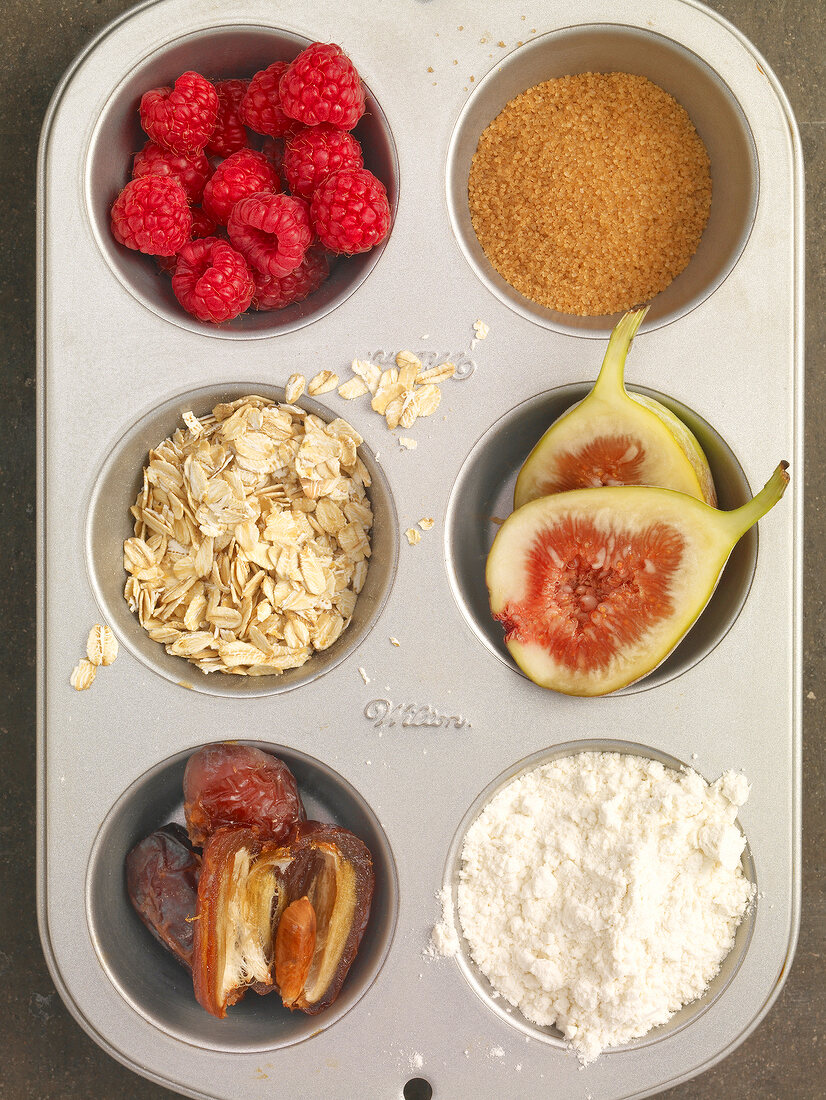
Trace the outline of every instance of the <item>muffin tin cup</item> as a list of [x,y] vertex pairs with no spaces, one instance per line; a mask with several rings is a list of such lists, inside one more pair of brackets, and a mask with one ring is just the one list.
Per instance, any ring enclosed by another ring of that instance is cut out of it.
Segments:
[[349,829],[366,844],[373,858],[376,886],[369,922],[355,961],[333,1006],[317,1017],[285,1009],[276,993],[261,997],[250,992],[220,1020],[209,1015],[195,1000],[191,979],[182,966],[152,937],[133,908],[126,892],[125,855],[140,841],[169,821],[184,824],[182,787],[185,766],[193,750],[187,750],[157,765],[130,785],[104,820],[93,846],[87,871],[86,906],[89,933],[100,962],[113,984],[133,1009],[157,1028],[187,1044],[227,1053],[277,1050],[314,1037],[333,1024],[358,1003],[377,976],[391,947],[398,911],[399,885],[391,847],[382,827],[367,802],[346,780],[325,764],[286,746],[244,741],[283,760],[295,776],[309,820],[331,821]]
[[[443,889],[451,900],[456,931],[459,938],[458,964],[470,986],[492,1012],[532,1040],[566,1049],[567,1044],[558,1028],[537,1025],[526,1018],[499,993],[476,964],[463,932],[458,907],[458,889],[462,864],[462,851],[467,831],[492,799],[510,782],[552,761],[586,752],[618,753],[657,761],[678,772],[687,767],[686,763],[653,747],[628,741],[609,739],[591,739],[559,744],[539,751],[513,765],[493,780],[476,798],[461,821],[448,851]],[[644,1048],[668,1038],[687,1028],[721,998],[734,979],[748,951],[757,917],[757,899],[749,906],[736,932],[733,946],[723,960],[719,971],[700,998],[683,1006],[666,1022],[631,1042],[607,1048],[600,1057]],[[740,861],[744,876],[756,886],[758,878],[748,841]]]
[[685,269],[653,301],[642,331],[654,329],[680,318],[708,298],[728,276],[745,248],[756,215],[759,191],[759,167],[753,135],[743,110],[725,81],[696,54],[663,35],[650,30],[609,23],[570,26],[544,34],[508,56],[477,85],[459,117],[449,146],[446,187],[452,228],[469,265],[485,286],[511,309],[527,319],[555,331],[578,336],[606,338],[622,314],[587,317],[569,316],[532,301],[511,286],[488,261],[472,227],[466,187],[471,163],[481,133],[509,101],[536,84],[556,77],[587,72],[624,72],[644,76],[670,93],[686,110],[708,152],[711,166],[712,201],[709,219],[696,252]]
[[[123,568],[123,542],[134,535],[134,521],[129,510],[141,489],[142,473],[150,451],[182,425],[181,413],[193,410],[197,417],[209,413],[216,404],[255,394],[277,402],[286,400],[283,388],[259,383],[234,383],[188,391],[170,398],[137,420],[118,441],[105,459],[92,490],[86,521],[86,562],[88,577],[103,617],[130,651],[154,671],[180,686],[214,695],[254,697],[279,694],[312,682],[349,657],[373,628],[390,594],[398,562],[399,533],[396,511],[387,477],[364,443],[358,451],[373,481],[367,492],[375,515],[371,539],[372,555],[365,584],[358,598],[351,622],[332,646],[316,653],[302,666],[274,676],[251,677],[217,673],[206,675],[186,659],[168,654],[162,644],[151,640],[122,594],[128,575]],[[334,419],[332,411],[313,399],[301,397],[301,407],[327,421]]]
[[[155,0],[115,21],[82,55],[57,91],[44,128],[39,171],[39,429],[38,874],[40,926],[48,965],[71,1012],[99,1044],[135,1071],[180,1093],[215,1100],[252,1100],[273,1087],[290,1095],[499,1096],[512,1090],[608,1100],[650,1095],[713,1066],[757,1026],[781,988],[793,957],[799,913],[802,507],[802,173],[799,140],[786,98],[766,63],[730,25],[692,0],[580,0],[574,28],[565,0],[546,0],[534,12],[483,0],[470,12],[458,0],[379,7],[300,0],[232,0],[206,12],[202,0]],[[726,178],[715,178],[717,209],[729,226],[708,224],[708,244],[650,312],[634,348],[634,384],[686,418],[709,456],[723,507],[736,506],[786,458],[793,481],[783,500],[736,548],[709,607],[671,658],[643,682],[606,699],[578,699],[540,690],[512,667],[486,617],[479,589],[491,509],[505,517],[512,473],[553,418],[585,393],[601,358],[589,336],[607,336],[612,319],[539,318],[498,289],[462,234],[461,169],[475,138],[512,94],[556,74],[551,60],[576,42],[583,67],[594,67],[607,42],[606,65],[647,74],[681,99],[737,195],[724,206]],[[709,994],[657,1033],[599,1059],[584,1072],[553,1034],[535,1041],[490,999],[466,962],[425,957],[443,883],[477,795],[535,758],[620,743],[669,762],[684,761],[712,780],[728,767],[744,771],[753,787],[740,818],[759,877],[760,902]],[[437,413],[392,436],[364,398],[347,402],[334,391],[305,407],[353,423],[373,479],[373,557],[356,618],[334,648],[313,658],[296,676],[254,682],[203,674],[149,640],[123,600],[122,547],[147,450],[173,431],[181,412],[254,391],[278,400],[289,375],[330,369],[347,379],[352,358],[382,358],[405,348],[461,363],[465,381],[444,383]],[[371,91],[370,165],[399,195],[392,235],[332,310],[317,296],[295,312],[255,316],[216,330],[181,317],[162,293],[146,258],[108,254],[107,205],[127,174],[126,156],[140,135],[117,118],[148,84],[210,57],[214,76],[257,69],[276,46],[320,39],[343,45]],[[339,1003],[312,1028],[252,995],[221,1021],[196,1016],[186,974],[156,963],[156,944],[126,907],[121,866],[131,843],[179,812],[182,763],[201,743],[240,736],[286,756],[308,792],[313,812],[343,821],[371,845],[386,889]],[[109,621],[122,643],[121,656],[82,693],[68,685],[93,622]],[[477,318],[490,326],[486,340],[472,340]],[[415,452],[397,445],[400,433],[418,440]],[[402,536],[408,527],[422,531],[416,546]]]
[[[313,39],[267,26],[231,23],[172,39],[142,58],[112,92],[92,132],[86,156],[85,177],[86,210],[97,244],[115,276],[139,302],[166,320],[200,334],[233,339],[265,338],[294,331],[323,318],[353,294],[376,266],[390,237],[368,252],[334,260],[331,275],[320,288],[303,301],[277,311],[257,311],[253,309],[220,326],[202,323],[186,312],[174,296],[170,278],[158,269],[155,259],[118,244],[110,229],[110,211],[115,199],[131,177],[132,157],[149,139],[140,126],[138,111],[141,95],[151,88],[169,86],[185,71],[195,70],[214,80],[249,78],[276,60],[293,60]],[[352,133],[363,147],[365,164],[385,185],[393,215],[398,205],[399,171],[395,144],[387,118],[369,87],[365,87],[365,113]]]
[[[505,645],[503,627],[492,618],[484,575],[487,556],[502,521],[512,513],[516,477],[532,449],[552,423],[591,392],[593,382],[559,387],[524,402],[501,417],[473,447],[452,488],[445,524],[445,556],[454,597],[472,631],[487,649],[524,677]],[[758,534],[755,526],[739,540],[703,613],[674,651],[653,671],[617,694],[629,694],[654,688],[685,673],[715,649],[734,624],[747,599],[757,565]],[[753,496],[740,463],[719,433],[684,404],[655,391],[632,386],[628,388],[665,405],[692,430],[708,459],[717,493],[719,509],[732,510],[747,502]]]

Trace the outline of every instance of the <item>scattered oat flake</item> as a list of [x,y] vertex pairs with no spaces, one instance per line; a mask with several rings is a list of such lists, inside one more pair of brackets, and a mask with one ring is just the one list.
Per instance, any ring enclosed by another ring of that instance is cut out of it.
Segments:
[[307,387],[307,392],[312,396],[320,395],[329,392],[334,389],[339,385],[339,376],[330,370],[325,370],[320,372],[311,379]]
[[354,377],[349,380],[338,387],[338,392],[340,396],[347,400],[355,399],[369,392],[366,384],[360,377]]
[[456,372],[456,367],[453,363],[446,361],[419,374],[416,379],[416,385],[423,386],[432,383],[440,383],[454,376]]
[[298,400],[304,392],[306,383],[305,377],[301,374],[297,373],[293,373],[288,378],[285,389],[285,397],[287,402],[291,404]]
[[353,359],[351,369],[354,375],[362,379],[371,393],[375,394],[378,388],[382,373],[381,369],[375,364],[369,361]]
[[441,392],[438,386],[432,383],[424,386],[417,390],[415,394],[415,408],[416,412],[419,417],[425,417],[431,415],[438,408],[441,398]]
[[365,685],[370,683],[370,679],[368,675],[363,667],[359,666],[358,671]]
[[408,450],[415,450],[417,446],[417,440],[411,437],[399,436],[398,441],[400,448]]
[[112,664],[117,657],[119,648],[117,640],[108,626],[97,624],[91,628],[87,640],[86,651],[88,660],[95,666],[107,666]]
[[478,340],[484,340],[489,333],[489,326],[481,320],[476,320],[473,325],[475,335]]
[[807,694],[807,699],[811,700],[815,700],[816,696],[814,692],[810,690]]
[[418,522],[419,527],[424,531],[428,531],[432,529],[435,524],[435,520],[431,517],[422,517]]
[[410,546],[415,545],[419,543],[421,539],[421,532],[416,530],[415,528],[409,528],[404,532]]
[[81,659],[72,671],[70,678],[70,683],[73,688],[78,691],[88,690],[95,678],[97,670],[97,666],[87,659]]
[[390,635],[389,640],[392,645],[396,647],[400,647],[400,643],[398,639]]

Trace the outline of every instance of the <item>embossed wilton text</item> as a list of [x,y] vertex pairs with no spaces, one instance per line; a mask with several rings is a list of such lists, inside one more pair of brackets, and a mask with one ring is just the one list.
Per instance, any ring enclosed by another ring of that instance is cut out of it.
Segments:
[[391,700],[381,698],[372,700],[364,708],[364,716],[373,722],[374,728],[390,728],[397,725],[404,727],[455,728],[470,728],[470,723],[460,715],[443,715],[431,706],[412,703],[394,705]]

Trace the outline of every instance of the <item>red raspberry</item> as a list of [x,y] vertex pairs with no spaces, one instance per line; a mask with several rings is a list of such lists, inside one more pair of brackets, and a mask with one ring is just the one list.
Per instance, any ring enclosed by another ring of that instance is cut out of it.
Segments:
[[211,170],[207,159],[203,152],[187,154],[177,154],[155,143],[150,141],[135,155],[132,176],[133,180],[151,174],[176,178],[183,187],[190,202],[199,202]]
[[328,176],[314,193],[311,204],[311,219],[320,241],[325,247],[334,252],[352,254],[368,251],[386,237],[390,226],[391,214],[384,185],[369,171],[362,169],[343,169]]
[[249,127],[259,133],[275,137],[282,137],[292,132],[296,126],[295,121],[286,116],[281,107],[279,95],[279,82],[289,63],[278,60],[264,70],[260,71],[253,76],[240,108],[241,118]]
[[232,319],[245,311],[250,303],[255,289],[251,273],[243,257],[225,241],[215,237],[208,237],[185,244],[179,253],[177,267],[172,279],[172,289],[182,306],[199,320],[217,324]]
[[291,192],[309,200],[321,181],[334,171],[345,168],[359,169],[363,167],[363,158],[360,144],[352,135],[326,123],[302,129],[287,142],[284,158],[284,172]]
[[166,87],[150,90],[143,95],[140,105],[141,125],[150,138],[158,144],[177,153],[190,153],[202,150],[211,136],[216,120],[218,108],[218,97],[214,86],[198,73],[188,71],[177,79],[173,89]]
[[[195,240],[215,235],[216,230],[216,223],[198,206],[191,208],[192,224],[189,240]],[[177,263],[177,254],[172,256],[156,257],[159,269],[167,274],[174,274]]]
[[309,248],[299,266],[291,273],[281,277],[265,274],[257,270],[252,272],[256,288],[253,299],[253,306],[260,311],[279,310],[291,304],[301,301],[316,290],[328,278],[330,267],[328,253],[317,245]]
[[266,274],[281,277],[295,270],[301,263],[307,250],[314,238],[307,203],[301,199],[281,194],[263,193],[241,199],[233,209],[228,225],[230,241],[241,251],[251,266]]
[[216,230],[216,223],[202,208],[197,206],[191,208],[192,220],[192,228],[190,236],[190,240],[200,239],[214,235]]
[[203,197],[204,211],[219,224],[226,224],[234,205],[243,197],[265,191],[281,191],[281,182],[271,163],[262,153],[248,149],[242,149],[221,162],[205,186]]
[[355,67],[339,46],[332,44],[314,43],[298,55],[282,76],[279,88],[282,109],[286,115],[310,127],[327,122],[343,130],[351,130],[364,113],[365,105],[362,84]]
[[283,164],[285,152],[285,141],[281,138],[266,137],[262,143],[261,148],[261,152],[270,160],[283,183],[284,181],[283,168]]
[[215,127],[206,147],[208,153],[226,158],[241,149],[249,146],[249,138],[240,115],[240,105],[247,91],[248,82],[239,78],[216,82],[215,87],[219,100],[219,104]]
[[178,180],[170,176],[148,175],[128,183],[115,201],[111,213],[111,228],[116,240],[127,247],[152,255],[169,256],[177,252],[188,239],[193,224],[186,193]]

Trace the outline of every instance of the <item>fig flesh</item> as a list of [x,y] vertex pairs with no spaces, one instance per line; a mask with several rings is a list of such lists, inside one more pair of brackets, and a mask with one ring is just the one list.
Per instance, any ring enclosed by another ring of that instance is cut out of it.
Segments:
[[661,403],[642,395],[627,392],[624,382],[624,367],[630,345],[647,311],[647,307],[626,314],[613,330],[597,381],[590,393],[553,423],[533,449],[519,473],[514,496],[514,509],[545,495],[571,490],[605,486],[640,485],[661,487],[685,493],[713,506],[717,501],[708,462],[695,436],[683,422]]
[[506,645],[521,669],[538,685],[570,695],[604,695],[635,682],[656,668],[672,651],[699,616],[713,592],[729,555],[741,536],[780,500],[788,484],[787,463],[780,464],[765,487],[749,502],[730,512],[719,511],[693,497],[667,489],[640,487],[608,487],[564,492],[534,500],[515,511],[500,528],[487,560],[486,579],[493,616],[504,624]]

